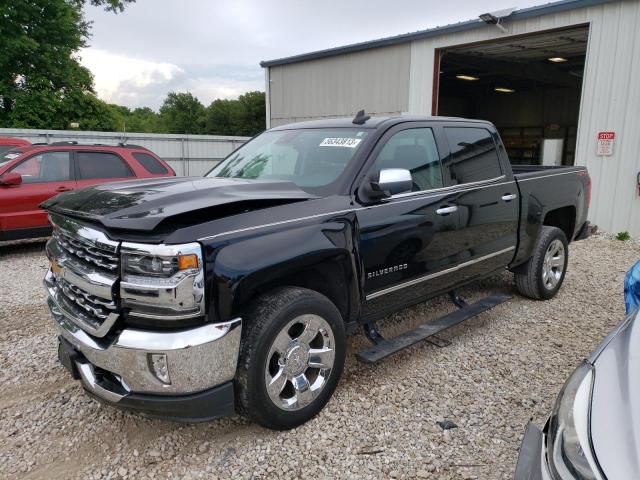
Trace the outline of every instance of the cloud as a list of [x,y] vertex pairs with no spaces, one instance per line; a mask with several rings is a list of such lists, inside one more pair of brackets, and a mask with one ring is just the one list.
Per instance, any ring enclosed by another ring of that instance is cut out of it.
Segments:
[[140,59],[95,48],[86,48],[81,53],[81,63],[92,71],[98,97],[108,102],[133,107],[149,106],[158,110],[169,91],[190,91],[206,105],[216,98],[236,98],[247,91],[264,89],[264,80],[258,69],[258,76],[253,68],[247,70],[240,67],[184,68],[169,62],[157,62]]
[[[158,108],[169,91],[192,91],[205,105],[215,98],[231,98],[250,90],[264,90],[264,75],[259,65],[261,61],[418,30],[477,17],[480,13],[510,7],[514,0],[488,0],[481,2],[470,0],[448,0],[445,9],[440,2],[425,0],[325,0],[321,2],[306,0],[279,0],[275,2],[260,0],[139,0],[126,6],[124,13],[116,15],[104,11],[102,7],[86,6],[86,19],[92,22],[91,47],[83,51],[83,63],[93,71],[99,96],[105,100],[130,106],[148,106]],[[543,0],[519,0],[520,8],[539,3]]]
[[131,106],[140,106],[147,105],[159,88],[172,83],[177,79],[184,76],[184,70],[178,66],[167,62],[156,62],[138,59],[94,48],[86,48],[81,53],[81,63],[92,71],[94,78],[94,83],[98,96],[102,99],[109,102]]

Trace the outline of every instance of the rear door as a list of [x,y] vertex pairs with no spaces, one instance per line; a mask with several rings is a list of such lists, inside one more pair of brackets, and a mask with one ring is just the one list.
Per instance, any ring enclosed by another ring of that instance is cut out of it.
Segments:
[[118,155],[111,152],[91,151],[75,150],[75,168],[78,188],[81,188],[97,184],[130,179],[136,176],[125,160]]
[[480,124],[461,124],[444,125],[443,132],[449,148],[449,154],[444,160],[444,169],[452,195],[451,200],[458,206],[459,222],[456,233],[459,247],[458,262],[461,266],[459,282],[464,282],[505,266],[512,260],[517,242],[519,206],[518,190],[511,172],[503,163],[508,161],[496,133]]
[[47,151],[34,154],[6,171],[18,173],[22,176],[22,184],[15,186],[0,186],[0,230],[4,231],[31,228],[46,227],[48,223],[46,212],[39,208],[39,204],[60,193],[75,188],[76,183],[73,177],[72,164],[69,151]]
[[455,265],[459,248],[453,235],[458,228],[458,215],[455,202],[447,194],[440,155],[442,150],[437,141],[439,128],[436,124],[411,122],[393,127],[381,139],[371,155],[372,162],[367,168],[368,173],[387,168],[400,168],[410,170],[413,181],[412,192],[397,195],[361,209],[357,213],[360,230],[360,249],[364,267],[364,291],[366,300],[363,315],[373,316],[413,302],[433,292],[447,289],[455,280],[448,270]]

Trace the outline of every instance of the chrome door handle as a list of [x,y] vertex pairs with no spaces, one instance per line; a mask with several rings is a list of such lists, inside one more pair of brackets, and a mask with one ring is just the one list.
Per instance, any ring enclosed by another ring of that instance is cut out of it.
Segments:
[[436,210],[437,215],[447,215],[451,213],[455,212],[459,209],[458,208],[457,206],[448,206],[446,207],[442,207]]
[[515,194],[506,194],[501,197],[501,199],[504,201],[508,202],[517,198],[517,195]]

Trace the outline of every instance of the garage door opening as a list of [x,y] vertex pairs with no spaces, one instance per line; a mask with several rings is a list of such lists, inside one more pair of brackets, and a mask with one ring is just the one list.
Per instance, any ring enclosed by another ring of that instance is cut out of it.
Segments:
[[522,36],[514,36],[493,41],[451,47],[439,50],[439,77],[434,87],[434,114],[491,120],[499,130],[513,164],[573,165],[575,160],[575,146],[585,59],[588,39],[588,24]]

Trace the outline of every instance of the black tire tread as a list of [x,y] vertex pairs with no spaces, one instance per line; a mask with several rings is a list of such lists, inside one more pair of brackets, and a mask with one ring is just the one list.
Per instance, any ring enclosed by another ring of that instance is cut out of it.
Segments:
[[540,268],[548,245],[554,237],[560,237],[566,241],[566,237],[564,233],[561,229],[550,226],[543,226],[539,235],[538,240],[533,255],[527,264],[526,268],[521,271],[515,273],[515,281],[517,289],[523,296],[533,299],[540,300],[545,299],[542,293],[539,282]]
[[[277,429],[284,429],[289,428],[277,425],[258,408],[251,408],[251,387],[249,378],[253,357],[257,353],[256,349],[263,336],[264,329],[278,314],[285,307],[298,302],[305,302],[311,300],[323,302],[325,306],[334,310],[337,317],[341,319],[341,315],[333,303],[323,295],[315,291],[298,287],[278,287],[259,297],[251,303],[245,312],[243,324],[243,333],[240,344],[240,350],[235,382],[236,411],[240,414],[248,417],[254,421],[268,428]],[[334,332],[334,336],[343,335],[345,330]],[[342,365],[336,365],[337,369],[341,373]]]

